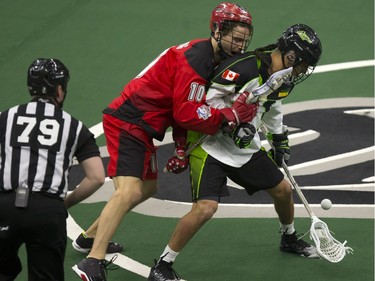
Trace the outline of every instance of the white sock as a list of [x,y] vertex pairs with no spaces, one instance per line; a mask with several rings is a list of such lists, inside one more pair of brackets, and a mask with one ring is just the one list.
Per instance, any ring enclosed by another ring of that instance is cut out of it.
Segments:
[[291,224],[284,224],[280,223],[280,231],[283,233],[289,234],[293,234],[295,232],[294,223],[293,221]]
[[180,252],[176,252],[170,249],[168,245],[167,245],[164,251],[160,257],[160,260],[162,260],[166,262],[174,262],[175,260],[175,259],[179,253]]

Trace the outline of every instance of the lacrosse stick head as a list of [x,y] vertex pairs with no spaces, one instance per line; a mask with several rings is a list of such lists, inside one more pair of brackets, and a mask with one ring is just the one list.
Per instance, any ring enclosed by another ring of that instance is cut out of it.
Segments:
[[335,239],[332,235],[326,223],[321,220],[315,216],[312,217],[312,222],[310,230],[310,238],[314,241],[318,255],[322,258],[327,260],[333,263],[337,263],[341,261],[346,255],[353,252],[352,248],[345,246],[346,242],[342,243]]
[[289,68],[284,69],[272,74],[266,82],[267,84],[272,90],[273,91],[277,90],[283,83],[289,79],[292,74],[293,71],[293,67],[289,67]]

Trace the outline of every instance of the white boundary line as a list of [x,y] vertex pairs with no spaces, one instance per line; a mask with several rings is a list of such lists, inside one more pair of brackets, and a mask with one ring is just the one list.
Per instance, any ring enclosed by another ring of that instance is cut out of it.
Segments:
[[375,66],[375,60],[365,60],[361,61],[356,61],[350,62],[338,63],[320,66],[317,66],[313,73],[320,73],[333,71],[344,70],[349,69],[366,67]]
[[[214,216],[214,218],[278,218],[273,204],[230,204],[220,203],[217,211]],[[151,216],[180,218],[190,211],[192,203],[178,202],[151,198],[136,207],[133,211],[142,214]],[[370,204],[357,204],[353,205],[339,204],[334,204],[330,210],[323,210],[319,204],[309,204],[317,216],[323,218],[343,218],[345,213],[345,218],[374,219],[375,206]],[[295,204],[295,218],[310,218],[303,204]]]
[[[145,215],[159,217],[180,218],[190,211],[192,204],[193,203],[158,199],[156,198],[150,198],[136,207],[131,211]],[[218,218],[265,218],[276,217],[276,213],[272,204],[231,204],[221,203],[218,210],[213,217]],[[325,217],[350,218],[374,218],[374,205],[356,204],[334,204],[332,208],[328,211],[323,211],[318,204],[311,204],[314,211],[318,216]],[[81,203],[85,203],[106,202],[113,193],[115,189],[111,180],[107,178],[105,184],[96,192],[90,197]],[[356,188],[367,191],[374,191],[374,184],[369,184],[353,185],[331,186],[301,187],[304,190],[357,190]],[[296,217],[309,217],[306,212],[302,204],[295,204],[296,213],[295,214]]]
[[[105,257],[106,260],[110,260],[114,255],[117,255],[117,258],[112,262],[115,264],[127,270],[137,274],[146,278],[147,278],[150,272],[150,267],[149,267],[138,262],[122,254],[118,253],[116,254],[107,254]],[[67,232],[68,236],[72,241],[76,239],[82,232],[83,230],[75,221],[71,216],[69,213],[69,216],[67,220]]]
[[294,165],[289,167],[294,176],[306,175],[310,175],[332,170],[369,161],[374,159],[375,146],[372,146],[354,151],[340,154],[323,158],[310,161]]

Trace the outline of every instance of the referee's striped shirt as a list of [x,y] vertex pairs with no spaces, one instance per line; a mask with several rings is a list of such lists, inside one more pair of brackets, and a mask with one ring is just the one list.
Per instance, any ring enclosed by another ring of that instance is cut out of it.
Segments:
[[0,192],[14,190],[25,182],[33,192],[44,192],[53,194],[61,198],[65,198],[68,188],[68,179],[69,169],[73,162],[73,157],[76,156],[79,162],[91,157],[100,155],[93,135],[82,122],[76,119],[47,100],[41,99],[10,108],[0,114]]

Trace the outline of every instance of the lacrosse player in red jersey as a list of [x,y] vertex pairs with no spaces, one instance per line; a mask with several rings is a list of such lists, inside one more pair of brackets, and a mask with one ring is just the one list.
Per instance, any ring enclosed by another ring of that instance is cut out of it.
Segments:
[[[179,280],[179,276],[172,267],[176,257],[198,231],[216,212],[221,197],[230,195],[227,186],[227,177],[244,188],[249,195],[264,189],[272,197],[280,223],[281,237],[280,250],[311,258],[318,258],[315,247],[298,238],[294,226],[294,205],[291,186],[279,169],[283,160],[287,163],[290,151],[288,143],[288,134],[283,129],[283,117],[281,109],[281,100],[289,95],[294,86],[308,77],[312,73],[320,58],[322,51],[321,42],[314,30],[303,24],[298,24],[290,27],[285,31],[275,44],[249,52],[237,55],[222,62],[215,70],[212,84],[207,93],[206,100],[209,105],[216,108],[226,108],[232,104],[238,94],[245,91],[252,91],[267,80],[271,74],[293,66],[292,76],[286,81],[278,89],[267,96],[260,96],[258,115],[249,123],[242,123],[228,133],[220,131],[215,135],[210,137],[190,153],[190,171],[193,203],[191,211],[181,218],[165,249],[156,265],[152,268],[148,280],[152,281],[171,280]],[[274,149],[269,156],[265,150],[261,148],[261,141],[256,129],[263,123],[268,129],[273,143]],[[200,134],[189,132],[189,140],[192,144],[198,139]]]
[[[211,135],[216,133],[223,123],[238,124],[251,121],[256,115],[257,104],[246,104],[248,92],[244,94],[229,108],[218,109],[209,107],[205,102],[206,88],[211,78],[215,67],[223,60],[247,49],[253,34],[252,19],[251,14],[238,5],[224,1],[213,10],[210,23],[211,38],[194,40],[167,49],[154,60],[136,77],[127,84],[119,97],[113,100],[103,112],[103,126],[110,158],[108,166],[108,176],[112,177],[116,190],[104,208],[99,218],[86,233],[79,236],[72,244],[77,249],[89,252],[88,256],[72,268],[84,280],[106,280],[104,259],[110,240],[124,216],[137,205],[152,196],[157,191],[157,172],[156,157],[153,139],[162,140],[168,127],[173,127],[173,136],[176,148],[174,156],[168,161],[167,170],[178,174],[188,167],[188,159],[185,155],[186,147],[186,130],[193,130]],[[90,238],[90,234],[95,235],[95,239]]]

